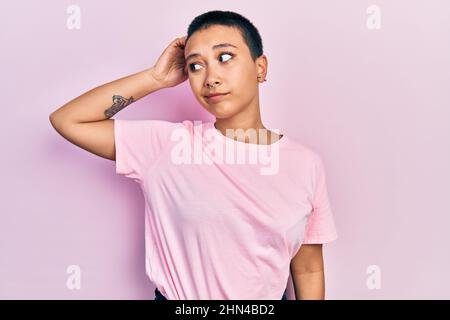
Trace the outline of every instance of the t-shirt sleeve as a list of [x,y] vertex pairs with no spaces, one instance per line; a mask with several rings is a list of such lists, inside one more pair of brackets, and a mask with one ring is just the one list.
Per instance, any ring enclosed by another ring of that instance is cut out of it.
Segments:
[[312,211],[310,215],[306,226],[305,235],[303,243],[306,244],[321,244],[330,242],[336,240],[338,236],[330,203],[327,190],[326,175],[323,163],[320,157],[316,155],[314,169],[314,189],[312,205]]
[[132,179],[137,182],[141,182],[143,178],[146,169],[156,162],[159,156],[169,144],[171,140],[171,135],[172,131],[179,123],[162,120],[130,120],[114,119],[115,163],[116,161],[116,173]]

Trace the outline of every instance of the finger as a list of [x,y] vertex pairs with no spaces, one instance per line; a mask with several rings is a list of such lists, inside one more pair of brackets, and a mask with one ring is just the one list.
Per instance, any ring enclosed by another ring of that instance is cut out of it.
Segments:
[[180,38],[175,38],[171,43],[172,46],[179,46],[181,42],[180,43]]
[[173,44],[174,47],[178,49],[184,49],[185,46],[183,42],[178,38],[177,39]]
[[179,44],[184,47],[186,40],[187,36],[184,36],[177,38]]

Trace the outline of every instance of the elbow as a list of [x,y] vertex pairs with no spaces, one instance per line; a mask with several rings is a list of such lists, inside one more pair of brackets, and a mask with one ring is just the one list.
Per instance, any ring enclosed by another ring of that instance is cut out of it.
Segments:
[[57,125],[56,116],[55,117],[55,112],[52,112],[49,116],[49,120],[51,124],[53,127],[54,128],[56,129]]
[[56,131],[61,132],[62,128],[65,126],[66,126],[67,121],[61,115],[56,112],[58,111],[53,111],[49,116],[49,120],[52,126]]

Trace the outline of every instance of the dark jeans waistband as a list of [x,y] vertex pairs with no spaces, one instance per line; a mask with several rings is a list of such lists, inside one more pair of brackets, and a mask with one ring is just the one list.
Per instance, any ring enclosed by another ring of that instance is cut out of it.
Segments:
[[[155,290],[155,299],[153,300],[168,300],[158,289],[157,287]],[[287,300],[286,291],[285,291],[282,296],[281,300]]]

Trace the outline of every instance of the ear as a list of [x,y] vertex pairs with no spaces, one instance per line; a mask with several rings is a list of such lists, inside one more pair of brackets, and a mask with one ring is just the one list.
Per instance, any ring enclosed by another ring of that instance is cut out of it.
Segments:
[[257,76],[260,76],[262,80],[266,78],[267,74],[268,62],[266,55],[262,54],[262,55],[258,57],[255,61],[255,62],[257,69]]

